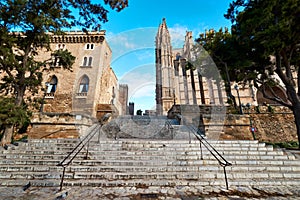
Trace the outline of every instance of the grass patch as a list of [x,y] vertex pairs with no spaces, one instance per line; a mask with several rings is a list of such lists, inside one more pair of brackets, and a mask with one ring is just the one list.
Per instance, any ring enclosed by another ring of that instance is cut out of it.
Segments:
[[299,145],[298,142],[294,141],[291,141],[287,142],[277,142],[273,143],[269,142],[264,142],[268,145],[272,145],[275,148],[279,148],[294,149],[299,149]]

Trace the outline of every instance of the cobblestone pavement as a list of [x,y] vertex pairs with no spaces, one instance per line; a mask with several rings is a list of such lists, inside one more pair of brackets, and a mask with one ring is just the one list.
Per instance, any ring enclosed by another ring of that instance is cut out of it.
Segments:
[[200,199],[219,200],[257,199],[270,199],[268,200],[277,199],[300,199],[300,188],[295,188],[290,186],[286,187],[258,187],[254,188],[244,187],[238,187],[230,188],[230,190],[226,190],[222,188],[214,187],[153,187],[155,186],[146,188],[126,187],[100,188],[92,187],[79,187],[65,188],[59,193],[58,188],[52,187],[31,187],[24,191],[23,188],[13,187],[0,187],[0,200],[13,200],[17,199],[24,200],[61,200],[65,199],[72,200],[92,200],[96,199],[107,200],[140,200],[144,199],[152,200],[156,199],[161,200],[196,200]]

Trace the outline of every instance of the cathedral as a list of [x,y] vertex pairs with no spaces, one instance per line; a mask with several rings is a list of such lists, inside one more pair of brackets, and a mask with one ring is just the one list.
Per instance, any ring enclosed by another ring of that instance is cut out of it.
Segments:
[[[155,45],[156,45],[155,52],[156,80],[156,115],[166,115],[173,105],[220,105],[224,106],[228,105],[228,98],[225,89],[225,82],[220,77],[219,71],[216,67],[209,73],[202,73],[201,68],[205,67],[203,62],[201,65],[194,68],[190,65],[195,57],[193,49],[194,45],[194,40],[191,32],[187,30],[185,37],[183,48],[172,48],[171,40],[171,36],[164,18],[159,26],[156,36]],[[241,107],[247,105],[260,105],[266,103],[275,103],[263,98],[262,93],[251,85],[240,85],[231,81],[230,85],[233,96],[235,96],[237,104]],[[287,100],[283,86],[276,86],[275,90],[278,95]]]
[[220,88],[218,90],[216,81],[210,78],[203,77],[198,69],[188,69],[187,67],[188,61],[192,59],[192,49],[194,44],[192,32],[188,31],[186,33],[185,40],[183,48],[173,49],[171,43],[171,37],[167,27],[166,21],[164,18],[158,29],[156,37],[156,47],[155,51],[156,65],[156,99],[157,109],[156,111],[158,115],[166,115],[169,109],[176,104],[194,105],[209,104],[224,104],[226,101],[226,96],[224,88],[224,84],[222,81],[219,85]]

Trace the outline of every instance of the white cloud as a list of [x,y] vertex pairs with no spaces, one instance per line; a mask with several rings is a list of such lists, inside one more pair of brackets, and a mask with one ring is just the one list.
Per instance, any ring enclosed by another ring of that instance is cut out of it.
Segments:
[[169,27],[168,29],[170,33],[171,41],[173,48],[179,48],[183,47],[185,38],[186,32],[188,29],[186,26],[178,25],[180,24],[176,24],[172,27]]
[[145,27],[147,28],[143,28],[135,29],[116,34],[111,33],[107,34],[107,39],[110,46],[113,52],[113,60],[115,60],[133,51],[144,49],[155,48],[154,45],[154,40],[157,29],[158,28]]
[[120,82],[127,84],[129,89],[128,95],[131,96],[135,96],[136,98],[144,96],[153,96],[155,88],[154,89],[155,84],[155,80],[154,79],[153,74],[147,73],[131,72],[127,74],[120,80]]

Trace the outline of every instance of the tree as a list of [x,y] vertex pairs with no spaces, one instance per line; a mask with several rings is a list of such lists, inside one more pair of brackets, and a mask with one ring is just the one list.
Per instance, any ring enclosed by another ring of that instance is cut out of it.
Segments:
[[[240,68],[244,66],[244,71],[250,72],[249,66],[251,62],[248,58],[244,52],[245,51],[238,43],[235,37],[229,32],[228,28],[221,28],[217,31],[211,28],[210,30],[200,34],[196,40],[197,44],[196,43],[195,48],[202,48],[206,50],[202,54],[202,60],[206,60],[206,64],[207,63],[213,62],[217,67],[223,80],[225,80],[225,88],[227,95],[228,99],[228,103],[233,104],[237,109],[236,100],[232,93],[231,88],[231,81],[240,82],[244,82],[244,84],[249,84],[249,77],[251,77],[251,74],[241,73]],[[215,75],[215,72],[207,72],[206,73]],[[205,67],[206,72],[209,68]]]
[[[247,69],[251,69],[251,78],[254,82],[255,87],[260,88],[265,98],[269,99],[289,108],[293,112],[297,129],[298,142],[300,139],[300,94],[299,90],[300,82],[300,70],[299,66],[300,56],[300,29],[299,25],[300,21],[300,1],[290,0],[277,0],[271,1],[255,0],[251,1],[243,0],[236,0],[231,3],[225,17],[232,21],[232,35],[238,40],[240,48],[245,49],[238,56],[246,56],[251,61],[251,65],[243,65],[238,68],[242,72],[247,72]],[[281,82],[284,86],[288,101],[286,101],[275,93],[273,88]],[[270,56],[275,58],[273,63]]]
[[4,139],[7,140],[11,140],[13,135],[8,134],[4,133],[8,131],[11,130],[4,127],[10,127],[14,125],[17,129],[21,130],[24,126],[28,125],[30,120],[29,118],[30,116],[26,107],[26,105],[18,106],[15,105],[14,100],[13,98],[4,97],[0,97],[0,126],[1,134],[5,137],[9,137]]
[[[51,33],[58,34],[63,34],[63,30],[79,27],[88,34],[88,30],[99,30],[100,24],[108,21],[107,16],[108,10],[100,4],[93,3],[89,0],[6,0],[0,2],[0,66],[1,78],[0,91],[2,95],[13,99],[15,107],[22,107],[26,104],[32,102],[32,99],[24,99],[25,92],[28,95],[37,93],[42,81],[42,74],[44,70],[50,70],[49,66],[53,63],[52,59],[41,61],[34,60],[37,54],[39,49],[45,49],[52,52],[52,56],[58,58],[59,64],[69,71],[75,59],[68,50],[62,50],[52,51],[49,44]],[[19,122],[14,120],[9,123],[5,123],[1,122],[4,135],[1,141],[2,145],[9,143],[14,129]],[[104,3],[114,10],[120,11],[128,5],[128,0],[104,0]],[[7,104],[8,107],[12,104]]]
[[[231,35],[227,28],[224,29],[220,28],[219,31],[212,29],[200,34],[198,38],[196,38],[196,44],[194,47],[194,51],[199,52],[198,55],[200,62],[206,66],[201,67],[204,75],[205,73],[207,77],[212,78],[217,80],[217,84],[220,84],[221,77],[226,81],[225,82],[225,89],[227,93],[228,101],[233,103],[236,108],[236,102],[234,96],[232,95],[230,82],[235,81],[240,81],[239,76],[236,76],[235,71],[236,67],[242,59],[237,59],[236,54],[235,56],[237,50],[234,46],[234,40]],[[220,78],[215,72],[213,65],[216,65],[219,71],[221,76]],[[219,93],[219,97],[222,97],[220,87],[222,86],[218,85]],[[224,100],[220,99],[220,103]]]

